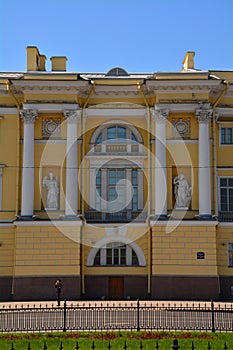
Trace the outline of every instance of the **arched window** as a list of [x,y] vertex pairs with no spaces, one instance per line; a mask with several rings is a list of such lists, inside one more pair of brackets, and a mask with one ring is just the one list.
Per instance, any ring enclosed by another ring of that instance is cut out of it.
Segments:
[[92,151],[96,152],[105,153],[123,153],[140,152],[141,150],[142,139],[140,134],[134,126],[134,128],[122,125],[112,125],[98,128],[93,135],[91,142]]
[[126,237],[122,236],[120,240],[114,241],[109,237],[107,237],[97,243],[97,245],[92,248],[89,253],[87,260],[87,266],[117,266],[121,265],[130,266],[146,266],[146,262],[144,254],[141,248],[136,243],[131,241]]
[[100,248],[97,252],[94,259],[94,264],[95,266],[102,265],[114,266],[118,265],[137,266],[139,265],[139,263],[137,255],[133,249],[129,246],[120,242],[115,242],[107,244],[106,248]]

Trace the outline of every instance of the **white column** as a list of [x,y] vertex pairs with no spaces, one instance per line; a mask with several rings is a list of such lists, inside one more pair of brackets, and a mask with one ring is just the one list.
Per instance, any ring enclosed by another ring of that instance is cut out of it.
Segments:
[[128,203],[128,205],[124,208],[122,209],[126,209],[128,210],[132,209],[132,197],[133,193],[131,189],[132,189],[130,185],[129,187],[128,184],[132,185],[132,168],[128,168],[127,170],[126,168],[126,181],[127,179],[126,190],[125,188],[126,192],[125,195],[126,203]]
[[167,109],[152,109],[152,115],[154,115],[155,121],[155,181],[155,216],[159,219],[167,219],[167,183],[166,160],[166,123],[169,112]]
[[209,122],[211,118],[212,114],[212,109],[208,109],[209,105],[207,105],[207,110],[205,106],[200,109],[196,110],[196,116],[198,120],[199,124],[199,141],[198,152],[199,160],[198,169],[199,197],[199,217],[205,219],[211,219],[211,195],[210,172],[210,149],[209,142],[210,144],[209,135]]
[[96,206],[96,173],[97,173],[95,168],[91,168],[90,171],[90,205],[91,209],[97,209]]
[[21,110],[20,113],[22,119],[24,123],[24,132],[23,155],[23,160],[22,183],[22,193],[21,214],[21,220],[31,220],[33,215],[34,209],[34,123],[38,115],[37,110]]
[[144,205],[144,193],[143,188],[144,190],[143,181],[143,171],[142,169],[138,169],[138,209],[141,210],[143,209]]
[[78,203],[78,161],[77,138],[77,124],[78,120],[81,115],[81,110],[70,111],[64,111],[64,115],[66,119],[67,125],[67,133],[66,156],[66,189],[65,212],[65,217],[68,219],[77,219]]

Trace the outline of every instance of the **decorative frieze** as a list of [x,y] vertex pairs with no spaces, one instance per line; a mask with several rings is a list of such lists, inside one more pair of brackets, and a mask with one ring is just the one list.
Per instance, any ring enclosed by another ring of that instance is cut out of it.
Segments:
[[190,130],[191,132],[190,125],[190,118],[174,118],[172,119],[173,133],[173,137],[176,138],[180,136],[187,139],[190,138]]
[[59,118],[43,118],[42,121],[42,137],[47,137],[45,138],[54,137],[60,137],[61,127],[61,119]]

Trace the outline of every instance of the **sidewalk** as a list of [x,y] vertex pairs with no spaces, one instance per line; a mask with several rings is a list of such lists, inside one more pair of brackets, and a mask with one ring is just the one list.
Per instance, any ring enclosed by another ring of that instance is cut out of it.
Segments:
[[[195,307],[195,308],[199,307],[203,308],[206,306],[208,309],[211,305],[211,301],[167,301],[145,300],[139,300],[141,306],[153,306],[164,307],[162,306],[169,307]],[[0,309],[5,308],[38,308],[42,308],[49,307],[47,308],[57,307],[57,301],[56,300],[52,301],[20,301],[4,302],[0,302]],[[76,301],[66,301],[67,306],[101,306],[134,306],[138,305],[136,300],[108,301],[86,301],[78,300]],[[214,307],[225,308],[223,307],[233,308],[233,302],[228,302],[214,301]],[[61,301],[61,307],[65,306],[64,305],[64,301]]]

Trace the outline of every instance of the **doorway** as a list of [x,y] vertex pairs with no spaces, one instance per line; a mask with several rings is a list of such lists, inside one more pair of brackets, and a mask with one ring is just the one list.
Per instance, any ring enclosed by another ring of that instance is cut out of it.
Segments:
[[109,299],[112,300],[123,300],[124,298],[124,277],[109,277]]

